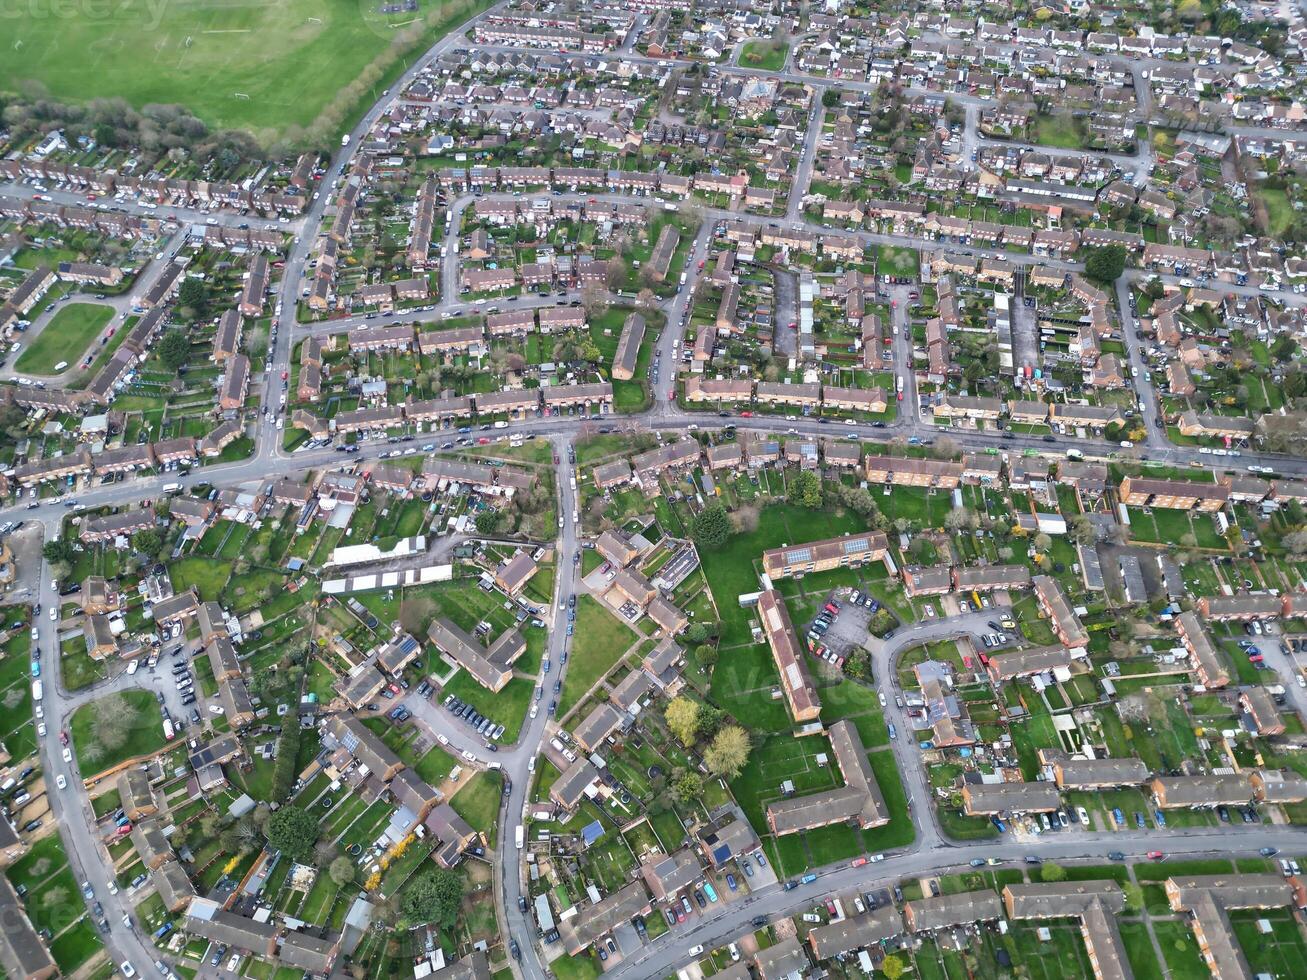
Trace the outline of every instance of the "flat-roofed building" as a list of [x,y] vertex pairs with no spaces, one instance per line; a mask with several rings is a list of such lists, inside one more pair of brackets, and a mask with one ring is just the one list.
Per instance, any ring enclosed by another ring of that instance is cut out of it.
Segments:
[[763,555],[763,570],[772,580],[847,567],[858,567],[871,561],[884,560],[889,553],[888,537],[883,532],[867,532],[860,534],[767,550]]
[[908,929],[913,932],[925,932],[967,925],[971,923],[992,921],[1003,916],[1004,910],[1002,900],[997,892],[986,889],[950,895],[927,897],[907,902],[904,907],[904,916]]
[[1202,875],[1168,879],[1164,885],[1169,904],[1174,912],[1187,912],[1202,955],[1213,976],[1226,980],[1253,980],[1253,972],[1243,952],[1228,914],[1229,910],[1278,908],[1290,905],[1294,898],[1294,887],[1276,874],[1249,874],[1232,875]]
[[778,670],[791,713],[797,722],[815,721],[821,714],[821,704],[782,596],[775,590],[767,590],[759,595],[758,608],[764,632]]
[[778,836],[806,831],[841,822],[853,822],[863,829],[881,826],[889,822],[889,813],[856,728],[848,720],[841,720],[828,728],[827,732],[836,763],[845,781],[843,786],[799,797],[792,797],[768,804],[766,818],[773,833]]
[[1003,890],[1003,899],[1008,918],[1017,920],[1030,919],[1079,918],[1081,932],[1096,980],[1128,980],[1133,976],[1116,920],[1125,906],[1125,894],[1117,883],[1110,881],[1085,881],[1006,885]]

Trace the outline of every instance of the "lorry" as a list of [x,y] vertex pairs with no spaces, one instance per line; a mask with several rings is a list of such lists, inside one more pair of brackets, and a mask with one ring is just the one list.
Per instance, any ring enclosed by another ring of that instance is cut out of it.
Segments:
[[522,849],[524,845],[524,825],[518,824],[515,830],[515,840],[517,849]]

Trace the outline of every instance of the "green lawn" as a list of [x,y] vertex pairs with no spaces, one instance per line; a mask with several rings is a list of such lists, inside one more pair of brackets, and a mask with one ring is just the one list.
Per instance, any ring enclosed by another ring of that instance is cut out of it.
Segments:
[[97,742],[94,722],[100,701],[91,702],[80,707],[73,713],[69,727],[79,770],[84,777],[107,769],[129,758],[154,752],[165,744],[161,721],[157,712],[156,700],[150,692],[141,690],[128,690],[120,694],[134,710],[137,717],[134,723],[127,726],[125,737],[120,744],[109,746]]
[[111,307],[87,303],[72,303],[61,308],[35,339],[20,355],[15,363],[15,368],[23,372],[40,375],[53,375],[57,364],[64,362],[74,365],[82,359],[88,347],[115,314]]
[[1033,129],[1032,142],[1065,149],[1081,149],[1085,147],[1086,141],[1081,124],[1070,113],[1057,113],[1052,115],[1041,115],[1036,117]]
[[486,771],[475,774],[451,799],[451,805],[468,823],[472,828],[486,835],[490,848],[495,846],[496,824],[501,796],[501,778],[497,772]]
[[574,636],[565,678],[558,706],[558,716],[562,717],[606,673],[631,646],[636,638],[635,633],[610,613],[592,596],[580,596],[577,601]]
[[[55,15],[47,8],[23,7],[6,20],[5,58],[0,59],[0,88],[19,90],[23,81],[34,80],[55,99],[121,98],[138,107],[151,103],[182,104],[214,128],[249,129],[261,140],[284,134],[299,142],[321,113],[334,116],[328,129],[334,132],[361,100],[373,101],[400,64],[394,58],[422,47],[489,4],[484,0],[455,0],[421,5],[418,13],[378,14],[379,5],[343,0],[288,0],[273,4],[235,4],[212,0],[176,4],[156,2],[63,8]],[[377,83],[355,91],[342,91],[375,63],[381,70]]]
[[742,47],[739,61],[739,65],[766,71],[779,71],[783,69],[789,48],[788,44],[772,40],[749,41]]

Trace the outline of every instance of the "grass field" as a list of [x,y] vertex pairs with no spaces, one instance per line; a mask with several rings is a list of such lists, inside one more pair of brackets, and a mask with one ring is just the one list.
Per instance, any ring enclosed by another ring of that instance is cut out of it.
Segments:
[[[273,4],[233,3],[220,0],[147,1],[139,4],[75,5],[55,17],[46,8],[26,7],[7,22],[5,56],[0,62],[0,87],[17,88],[20,81],[36,80],[59,100],[120,97],[137,107],[152,103],[182,104],[214,128],[248,129],[263,140],[309,125],[337,100],[342,88],[357,79],[370,80],[366,71],[396,40],[402,29],[426,21],[418,43],[424,46],[489,4],[482,0],[453,0],[420,7],[421,13],[378,14],[378,5],[347,0],[287,0]],[[386,85],[384,71],[357,97],[372,101]]]
[[55,365],[64,361],[74,364],[81,360],[87,348],[113,316],[114,310],[107,306],[85,303],[75,303],[60,308],[38,336],[20,355],[14,365],[18,371],[41,375],[55,375]]
[[121,746],[110,747],[97,745],[92,749],[95,740],[93,733],[97,702],[91,702],[78,708],[71,717],[70,731],[79,770],[85,776],[111,767],[129,758],[153,752],[162,747],[165,742],[154,696],[150,692],[142,690],[127,690],[120,695],[136,710],[137,717]]
[[558,706],[558,716],[562,717],[601,677],[609,671],[635,640],[635,634],[590,596],[581,596],[577,603],[574,637],[567,671]]
[[774,40],[758,40],[748,42],[742,46],[739,61],[740,65],[767,71],[780,71],[784,66],[790,45]]

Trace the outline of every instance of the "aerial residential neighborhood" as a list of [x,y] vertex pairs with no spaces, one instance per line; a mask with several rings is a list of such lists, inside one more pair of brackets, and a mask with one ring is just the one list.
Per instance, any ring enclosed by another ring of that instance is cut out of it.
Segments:
[[500,980],[1057,977],[1102,980],[1303,977],[1307,942],[1307,18],[1294,2],[1020,5],[605,0],[226,5],[10,13],[0,71],[0,970],[9,979]]

